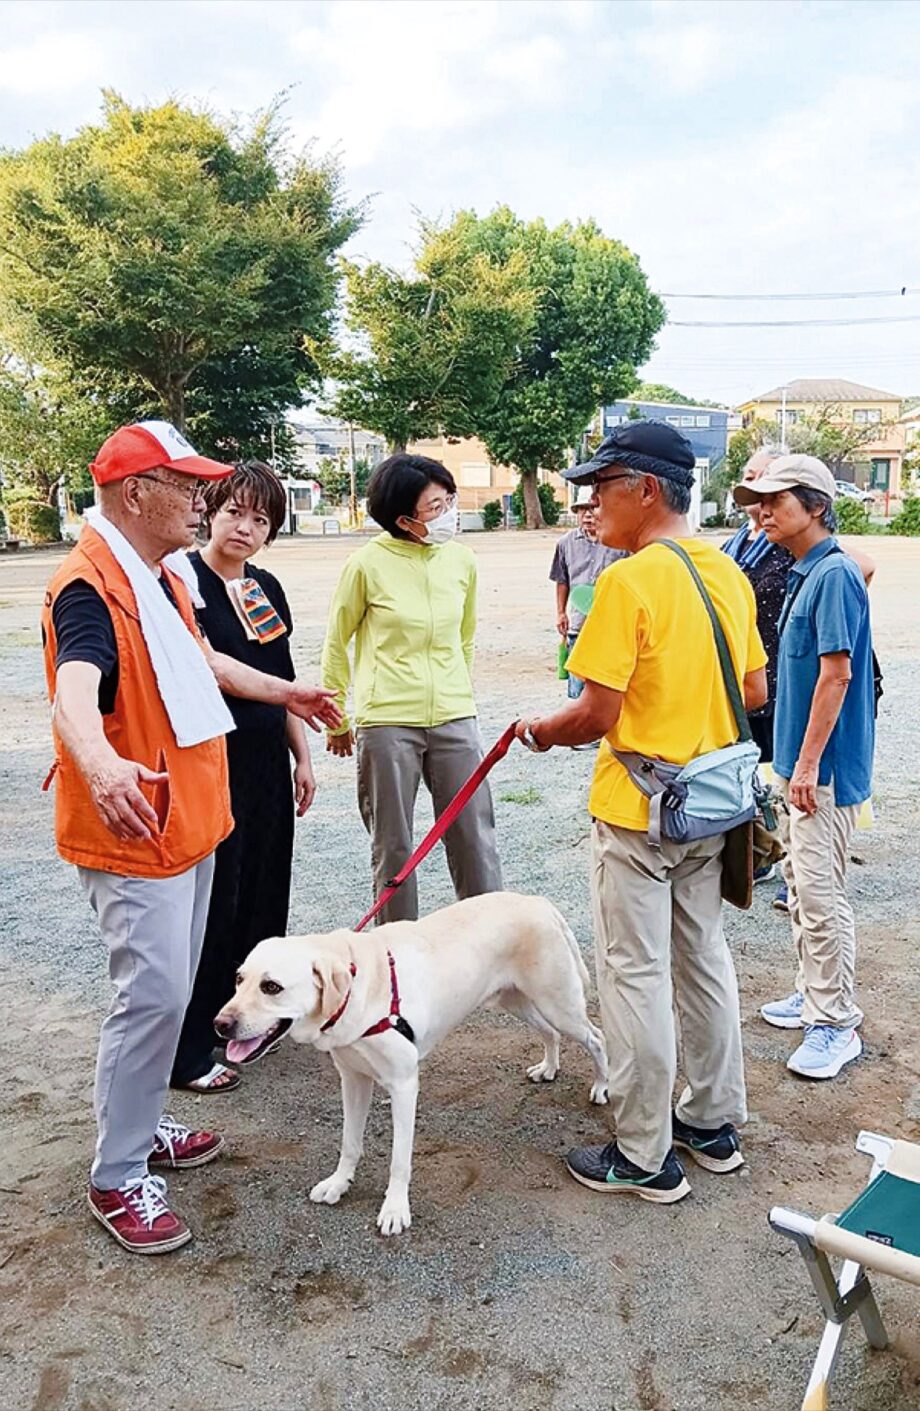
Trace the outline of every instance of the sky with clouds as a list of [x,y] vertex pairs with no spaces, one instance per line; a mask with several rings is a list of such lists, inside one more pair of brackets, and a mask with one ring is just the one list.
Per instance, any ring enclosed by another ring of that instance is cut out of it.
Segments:
[[[494,0],[24,0],[0,0],[0,146],[17,147],[53,128],[66,134],[98,115],[100,88],[113,87],[132,103],[178,96],[227,113],[249,114],[284,89],[293,137],[339,151],[350,195],[372,197],[369,221],[352,242],[351,254],[404,265],[410,258],[416,212],[443,217],[464,206],[485,213],[498,203],[552,223],[590,216],[637,253],[654,288],[669,295],[696,293],[788,294],[920,288],[920,5],[911,0]],[[901,318],[920,313],[920,292],[894,300],[716,302],[668,298],[670,320],[644,376],[674,384],[692,395],[736,401],[798,376],[844,376],[906,395],[920,391],[920,322],[823,327],[725,329],[674,326],[678,321]]]

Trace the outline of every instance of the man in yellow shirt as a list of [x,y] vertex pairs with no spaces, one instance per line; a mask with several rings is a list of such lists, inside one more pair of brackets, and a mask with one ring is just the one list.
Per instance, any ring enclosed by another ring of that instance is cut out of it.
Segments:
[[[736,975],[721,925],[721,835],[681,843],[662,838],[660,849],[648,840],[649,804],[613,751],[634,752],[680,764],[736,741],[737,731],[705,605],[685,564],[659,540],[676,540],[691,558],[721,620],[748,711],[766,700],[765,653],[757,633],[754,594],[739,568],[713,545],[694,539],[687,521],[695,461],[688,440],[664,423],[634,422],[621,426],[601,444],[591,461],[567,471],[567,479],[594,486],[599,540],[632,555],[606,568],[598,580],[592,607],[570,660],[571,669],[587,683],[581,698],[551,716],[520,723],[519,737],[536,751],[601,739],[589,803],[593,824],[592,892],[598,986],[610,1061],[610,1093],[617,1138],[605,1146],[574,1149],[566,1160],[571,1175],[594,1190],[632,1192],[647,1200],[672,1204],[691,1190],[673,1147],[682,1147],[707,1169],[724,1173],[743,1164],[736,1126],[747,1119]],[[673,1004],[679,1014],[685,1086],[673,1114],[670,1107],[678,1064]]]

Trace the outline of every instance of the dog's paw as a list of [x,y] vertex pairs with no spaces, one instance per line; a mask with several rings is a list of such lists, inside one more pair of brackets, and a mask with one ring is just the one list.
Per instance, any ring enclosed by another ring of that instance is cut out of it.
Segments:
[[317,1203],[336,1204],[347,1191],[351,1184],[351,1178],[346,1178],[335,1174],[317,1183],[311,1190],[309,1194],[310,1200]]
[[558,1072],[558,1068],[550,1066],[545,1059],[538,1064],[527,1069],[527,1075],[532,1082],[537,1083],[554,1081]]
[[377,1225],[382,1235],[387,1236],[398,1234],[403,1232],[411,1226],[411,1213],[408,1199],[392,1200],[387,1199],[384,1203],[377,1217]]
[[599,1081],[593,1084],[590,1091],[590,1100],[592,1104],[599,1105],[606,1105],[608,1102],[608,1083]]

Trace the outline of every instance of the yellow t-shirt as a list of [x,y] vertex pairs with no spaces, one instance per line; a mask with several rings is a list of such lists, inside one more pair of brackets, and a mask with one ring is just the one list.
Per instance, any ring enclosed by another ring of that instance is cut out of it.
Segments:
[[[645,831],[648,826],[648,801],[610,750],[635,751],[678,764],[737,741],[737,729],[721,671],[709,615],[686,565],[665,545],[653,544],[605,569],[596,582],[594,602],[566,666],[574,675],[625,693],[618,721],[600,745],[588,806],[593,817],[630,830]],[[750,584],[733,560],[709,543],[691,539],[678,541],[690,556],[709,593],[722,624],[739,680],[766,664],[766,655],[757,630],[755,599]]]

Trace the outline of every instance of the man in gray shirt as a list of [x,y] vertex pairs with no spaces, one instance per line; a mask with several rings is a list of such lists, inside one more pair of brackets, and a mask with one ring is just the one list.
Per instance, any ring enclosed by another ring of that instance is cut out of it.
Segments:
[[[607,548],[597,538],[593,506],[594,488],[586,485],[579,487],[573,507],[578,522],[576,528],[563,535],[557,543],[549,576],[556,585],[556,626],[570,653],[587,614],[570,602],[571,590],[582,585],[592,587],[603,570],[618,559],[626,556],[626,551]],[[574,699],[580,696],[584,683],[579,678],[568,675],[568,697]]]

